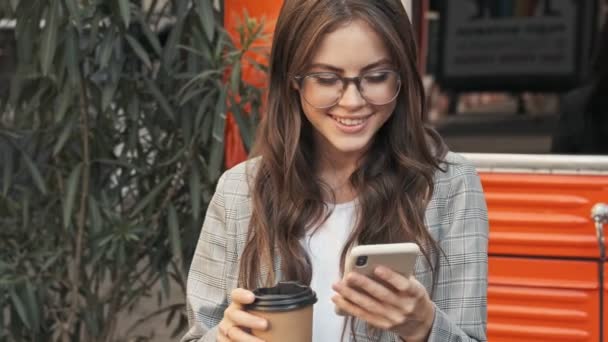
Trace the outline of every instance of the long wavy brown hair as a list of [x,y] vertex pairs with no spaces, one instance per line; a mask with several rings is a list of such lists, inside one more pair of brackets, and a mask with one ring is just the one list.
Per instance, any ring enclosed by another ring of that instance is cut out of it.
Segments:
[[[348,249],[355,244],[369,244],[414,241],[420,245],[427,262],[436,275],[439,250],[424,224],[426,207],[433,194],[434,174],[439,169],[447,149],[437,134],[424,125],[425,97],[420,75],[417,68],[417,56],[414,34],[405,10],[399,0],[285,0],[276,25],[270,60],[270,79],[267,103],[267,111],[259,128],[253,155],[260,157],[255,166],[251,187],[252,210],[247,243],[240,260],[240,285],[250,289],[262,285],[271,285],[277,280],[273,268],[278,256],[281,263],[282,280],[297,280],[310,284],[312,273],[311,263],[300,241],[309,229],[315,229],[330,213],[324,195],[330,187],[314,175],[317,154],[313,140],[312,127],[303,114],[298,93],[292,85],[293,76],[304,73],[323,37],[340,25],[356,19],[364,20],[382,36],[404,85],[398,98],[394,113],[376,135],[370,149],[349,179],[357,194],[358,208],[357,223],[341,254],[342,266]],[[267,271],[267,279],[259,279]]]

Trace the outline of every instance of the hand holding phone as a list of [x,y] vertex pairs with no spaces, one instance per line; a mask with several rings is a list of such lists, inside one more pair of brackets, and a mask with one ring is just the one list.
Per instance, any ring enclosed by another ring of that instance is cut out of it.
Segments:
[[[420,251],[419,246],[415,243],[393,243],[391,244],[359,245],[351,249],[346,259],[345,263],[344,276],[348,275],[350,272],[354,271],[369,277],[375,279],[374,270],[379,266],[384,266],[406,277],[410,277],[414,272],[417,257]],[[345,314],[336,307],[336,312],[339,316]]]

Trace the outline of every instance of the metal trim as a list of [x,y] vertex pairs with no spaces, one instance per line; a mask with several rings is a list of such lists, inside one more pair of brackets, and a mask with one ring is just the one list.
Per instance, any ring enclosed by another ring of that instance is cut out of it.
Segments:
[[463,156],[472,162],[480,172],[513,173],[557,174],[608,175],[608,156],[581,155],[555,155],[533,154],[497,154],[475,153],[462,153]]

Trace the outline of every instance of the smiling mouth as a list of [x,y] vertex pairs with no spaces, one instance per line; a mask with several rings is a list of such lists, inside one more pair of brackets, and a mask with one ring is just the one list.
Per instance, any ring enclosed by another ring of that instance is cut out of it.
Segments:
[[371,115],[361,118],[351,119],[353,118],[341,118],[336,116],[330,115],[330,117],[339,123],[345,126],[357,126],[361,125],[367,121],[371,116]]

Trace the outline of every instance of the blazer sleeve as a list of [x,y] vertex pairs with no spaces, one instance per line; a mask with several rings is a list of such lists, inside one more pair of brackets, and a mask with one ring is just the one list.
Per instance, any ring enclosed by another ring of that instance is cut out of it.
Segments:
[[217,337],[217,326],[223,317],[223,313],[228,304],[226,289],[226,264],[229,248],[226,219],[226,204],[224,192],[224,181],[225,175],[222,175],[208,207],[187,280],[187,308],[189,328],[186,334],[182,337],[181,342],[215,342]]
[[487,325],[488,229],[487,207],[480,180],[473,165],[468,163],[452,165],[450,191],[444,212],[445,228],[437,242],[445,254],[440,253],[440,266],[433,298],[435,305],[435,318],[428,341],[456,342],[475,341],[487,341],[486,333]]

